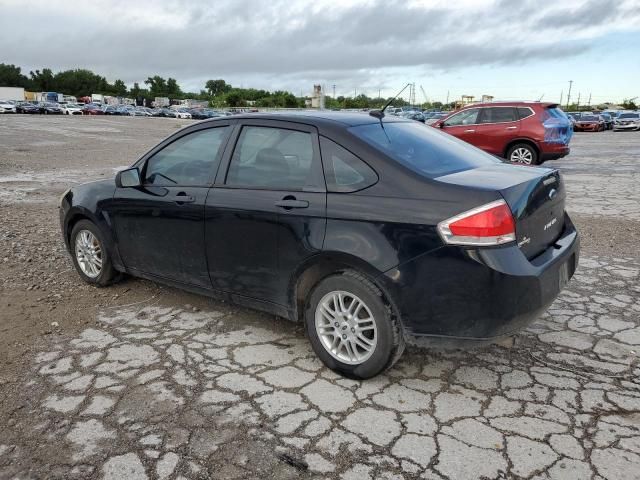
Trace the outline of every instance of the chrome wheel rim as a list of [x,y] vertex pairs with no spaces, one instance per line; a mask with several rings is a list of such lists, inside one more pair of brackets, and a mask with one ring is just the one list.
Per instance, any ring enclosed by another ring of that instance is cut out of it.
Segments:
[[532,153],[529,149],[521,147],[516,149],[512,152],[510,160],[514,162],[530,165],[532,164],[533,157]]
[[102,252],[100,243],[95,235],[91,232],[87,230],[82,230],[77,233],[75,244],[75,253],[78,264],[82,272],[90,278],[95,278],[100,275],[102,268]]
[[353,294],[345,291],[332,291],[324,296],[317,305],[315,316],[315,324],[316,332],[323,347],[332,357],[343,363],[353,365],[361,364],[369,359],[376,349],[377,341],[377,327],[374,317],[369,308],[360,298]]

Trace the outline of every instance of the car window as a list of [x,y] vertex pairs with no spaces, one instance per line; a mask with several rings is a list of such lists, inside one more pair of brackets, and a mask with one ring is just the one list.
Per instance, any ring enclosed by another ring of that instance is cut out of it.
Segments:
[[328,192],[340,192],[342,193],[353,192],[366,188],[376,183],[378,179],[376,172],[363,161],[343,147],[324,137],[320,137],[320,142],[327,188]]
[[144,181],[145,185],[162,186],[204,186],[208,184],[211,175],[217,166],[219,152],[228,132],[229,127],[224,126],[199,131],[186,135],[173,142],[151,157],[146,164]]
[[313,158],[313,141],[310,133],[286,129],[270,127],[244,126],[237,142],[231,161],[226,181],[227,185],[294,190],[302,190],[311,171],[311,166]]
[[353,134],[381,151],[389,157],[422,175],[433,178],[457,172],[494,164],[502,163],[499,159],[478,149],[463,141],[433,128],[428,128],[416,122],[389,122],[384,124],[376,123],[352,127],[347,129]]
[[518,107],[517,109],[519,118],[522,119],[526,118],[532,115],[533,115],[533,113],[531,109],[527,107]]
[[497,123],[512,122],[518,120],[516,109],[511,107],[491,107],[487,108],[483,108],[480,123]]
[[477,124],[477,119],[480,109],[474,108],[455,114],[445,121],[445,125],[450,126]]

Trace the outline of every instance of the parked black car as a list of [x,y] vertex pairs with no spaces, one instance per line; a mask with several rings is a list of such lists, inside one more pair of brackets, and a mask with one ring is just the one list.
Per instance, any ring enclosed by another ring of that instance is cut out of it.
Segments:
[[60,107],[57,103],[45,102],[41,102],[39,105],[39,110],[41,114],[62,114],[62,110]]
[[379,118],[359,113],[316,113],[239,115],[198,122],[171,135],[114,178],[73,187],[62,196],[60,218],[64,240],[82,279],[91,284],[106,286],[126,273],[228,300],[304,322],[314,350],[327,366],[349,378],[370,378],[393,364],[403,351],[405,339],[419,337],[491,338],[513,333],[527,325],[547,308],[572,276],[578,263],[579,236],[565,209],[565,186],[558,170],[509,165],[450,135],[398,117]]
[[41,113],[40,108],[39,106],[33,103],[29,102],[19,102],[16,106],[16,113],[29,114],[37,114]]

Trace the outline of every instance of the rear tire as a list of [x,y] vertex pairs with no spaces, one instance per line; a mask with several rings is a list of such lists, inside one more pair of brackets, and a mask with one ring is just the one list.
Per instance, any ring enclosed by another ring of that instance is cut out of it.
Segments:
[[391,367],[400,357],[404,350],[405,344],[400,324],[380,290],[364,276],[354,271],[347,271],[324,278],[313,290],[306,304],[305,325],[313,350],[327,367],[345,377],[361,380],[373,377]]
[[534,148],[530,145],[525,143],[517,143],[508,150],[506,158],[509,162],[525,165],[536,165],[539,163],[539,159],[538,154]]
[[101,232],[95,224],[88,220],[81,220],[74,225],[70,238],[70,246],[73,262],[77,272],[84,282],[100,287],[108,286],[121,278],[121,274],[114,269],[103,239]]

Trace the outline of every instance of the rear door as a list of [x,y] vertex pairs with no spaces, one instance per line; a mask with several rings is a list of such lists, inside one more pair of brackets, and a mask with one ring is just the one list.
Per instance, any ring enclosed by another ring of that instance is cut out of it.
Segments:
[[506,146],[513,140],[518,137],[520,130],[520,123],[516,107],[500,106],[495,107],[487,107],[483,108],[479,117],[479,124],[476,128],[476,137],[478,142],[477,146],[490,153],[501,156],[505,155]]
[[280,121],[247,119],[238,121],[235,144],[207,199],[205,230],[209,271],[214,288],[248,297],[281,305],[288,305],[290,287],[289,282],[296,269],[305,259],[321,249],[326,225],[326,190],[322,173],[316,128],[307,125]]
[[478,122],[479,118],[480,110],[479,108],[472,108],[460,112],[451,116],[442,123],[442,130],[447,133],[467,142],[478,147],[479,139],[477,133]]

